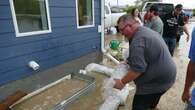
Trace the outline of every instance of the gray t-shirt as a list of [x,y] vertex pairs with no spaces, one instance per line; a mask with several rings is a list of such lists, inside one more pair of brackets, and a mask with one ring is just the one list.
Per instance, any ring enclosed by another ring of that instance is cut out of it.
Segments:
[[158,16],[156,16],[156,18],[150,21],[149,21],[145,24],[143,25],[157,32],[161,35],[163,34],[163,23],[160,17]]
[[161,38],[159,34],[143,26],[138,28],[137,32],[136,32],[131,40],[129,40],[129,52],[128,63],[130,66],[130,71],[138,72],[142,74],[135,80],[134,81],[136,85],[136,94],[148,94],[165,92],[167,90],[172,86],[175,81],[176,75],[176,66],[163,39]]

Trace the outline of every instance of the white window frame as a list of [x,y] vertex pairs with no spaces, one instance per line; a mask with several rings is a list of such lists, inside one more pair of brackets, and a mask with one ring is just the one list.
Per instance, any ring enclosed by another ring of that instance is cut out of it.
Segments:
[[76,1],[76,14],[77,24],[77,28],[80,29],[84,28],[95,27],[95,23],[94,10],[94,0],[92,0],[92,11],[93,21],[92,25],[89,25],[79,26],[79,15],[78,11],[79,13],[78,8],[78,0],[74,0]]
[[15,9],[14,5],[13,0],[8,0],[10,1],[10,5],[12,14],[12,17],[14,25],[16,36],[16,37],[20,37],[27,36],[36,35],[50,33],[52,32],[51,27],[51,22],[50,18],[49,7],[48,0],[45,0],[46,10],[48,27],[48,30],[33,31],[31,32],[24,32],[20,33],[18,28],[16,16]]

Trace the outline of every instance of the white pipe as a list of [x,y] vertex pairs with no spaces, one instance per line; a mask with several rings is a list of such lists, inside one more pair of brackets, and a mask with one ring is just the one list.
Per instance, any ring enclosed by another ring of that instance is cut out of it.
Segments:
[[116,64],[119,64],[119,61],[113,57],[110,53],[107,52],[105,48],[105,45],[104,42],[105,44],[104,40],[105,42],[104,37],[105,39],[104,32],[104,20],[105,16],[104,13],[105,15],[104,10],[105,0],[101,0],[101,50],[104,55],[110,59]]
[[109,53],[104,53],[104,55],[111,59],[114,63],[118,65],[120,62],[116,59]]
[[34,70],[38,70],[39,68],[40,67],[38,63],[34,61],[30,61],[28,64],[28,66]]

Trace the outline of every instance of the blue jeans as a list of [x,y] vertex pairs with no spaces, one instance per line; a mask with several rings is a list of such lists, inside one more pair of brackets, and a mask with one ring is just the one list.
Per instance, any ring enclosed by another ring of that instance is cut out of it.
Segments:
[[163,38],[168,47],[170,53],[173,57],[175,46],[176,48],[176,38],[164,37]]
[[155,108],[156,108],[157,104],[158,104],[161,97],[165,92],[163,92],[161,93],[147,94],[141,95],[137,95],[135,94],[133,101],[133,106],[132,110],[149,110]]

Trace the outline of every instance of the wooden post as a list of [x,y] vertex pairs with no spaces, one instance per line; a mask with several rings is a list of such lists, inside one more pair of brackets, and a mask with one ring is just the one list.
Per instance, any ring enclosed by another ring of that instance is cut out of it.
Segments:
[[14,93],[10,95],[5,99],[0,102],[0,110],[6,110],[13,104],[20,99],[26,95],[28,94],[24,92],[19,90]]

